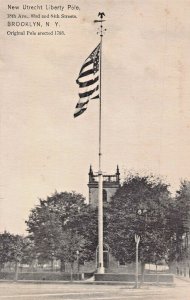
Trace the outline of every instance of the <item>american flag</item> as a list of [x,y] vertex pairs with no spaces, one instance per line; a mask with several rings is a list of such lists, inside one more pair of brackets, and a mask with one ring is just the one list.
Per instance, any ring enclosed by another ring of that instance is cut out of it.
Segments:
[[93,99],[98,99],[99,97],[99,78],[100,56],[100,44],[98,44],[98,45],[88,57],[85,61],[81,68],[79,75],[76,81],[79,86],[79,100],[76,106],[75,110],[74,117],[76,117],[83,113],[87,108],[88,102]]

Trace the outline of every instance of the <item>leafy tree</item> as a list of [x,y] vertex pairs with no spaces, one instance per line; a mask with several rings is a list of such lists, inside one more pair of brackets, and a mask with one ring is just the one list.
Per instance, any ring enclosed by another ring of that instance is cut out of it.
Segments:
[[20,263],[23,264],[28,264],[30,265],[36,257],[35,247],[34,246],[34,242],[28,237],[21,237],[20,242],[21,252],[20,259]]
[[14,235],[9,233],[5,231],[4,233],[0,235],[0,256],[1,268],[3,267],[5,263],[10,262],[18,263],[21,259],[22,255],[22,245],[23,239],[22,237],[18,235]]
[[167,184],[163,183],[160,179],[153,176],[142,176],[138,175],[129,175],[121,187],[117,191],[113,197],[108,210],[108,242],[113,254],[117,260],[125,262],[131,262],[135,261],[135,234],[140,235],[139,256],[142,266],[142,271],[144,274],[144,267],[145,263],[156,263],[166,257],[169,245],[168,235],[166,239],[165,232],[167,228],[168,213],[169,207],[171,204],[171,199]]
[[5,231],[4,233],[0,234],[0,269],[2,269],[3,268],[5,263],[14,261],[15,251],[15,240],[14,235],[12,235],[9,233]]
[[83,207],[80,211],[77,216],[71,219],[69,223],[68,224],[71,229],[75,232],[79,233],[83,240],[83,244],[81,249],[80,250],[80,260],[81,262],[94,260],[95,258],[96,249],[98,244],[98,209],[94,208],[89,205],[85,207]]
[[170,213],[168,219],[169,220],[168,224],[169,230],[173,233],[170,239],[170,243],[171,245],[168,252],[168,262],[171,263],[174,261],[179,261],[189,256],[188,249],[189,251],[186,238],[187,239],[189,234],[190,228],[190,182],[186,181],[182,181],[179,189],[176,193],[175,201],[173,205],[170,209]]
[[185,180],[186,181],[181,181],[180,188],[176,193],[176,206],[175,206],[181,221],[182,222],[184,231],[189,232],[190,222],[189,223],[190,217],[190,182]]
[[85,243],[84,238],[79,229],[81,225],[81,218],[82,212],[84,212],[87,206],[84,202],[84,197],[80,194],[74,192],[70,193],[66,192],[58,193],[57,192],[46,200],[40,200],[40,204],[32,210],[28,220],[26,222],[31,239],[33,239],[37,253],[39,258],[51,260],[56,258],[61,260],[61,269],[64,270],[64,262],[70,262],[72,267],[74,261],[76,258],[76,251],[81,251],[84,255],[84,245]]
[[21,264],[26,263],[30,263],[34,257],[34,255],[35,255],[33,246],[30,240],[26,237],[24,237],[19,235],[9,234],[11,233],[5,231],[4,233],[0,234],[0,269],[2,269],[3,268],[5,263],[14,263],[15,265],[15,271],[17,276],[18,270],[18,265]]

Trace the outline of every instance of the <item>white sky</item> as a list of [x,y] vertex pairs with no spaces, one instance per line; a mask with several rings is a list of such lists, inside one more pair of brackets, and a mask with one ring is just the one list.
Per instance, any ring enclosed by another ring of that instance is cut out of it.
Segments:
[[[28,37],[8,37],[6,23],[7,4],[22,4],[22,1],[1,1],[1,26],[0,41],[2,45],[0,62],[1,100],[1,166],[0,233],[5,229],[13,233],[24,233],[26,227],[24,222],[27,218],[30,210],[38,203],[38,198],[44,198],[56,191],[69,191],[74,190],[88,196],[87,186],[89,166],[91,163],[95,172],[98,168],[98,101],[91,102],[86,112],[78,118],[73,118],[74,108],[78,100],[76,78],[83,62],[100,41],[96,33],[96,26],[93,22],[99,12],[104,11],[106,15],[106,33],[103,46],[103,80],[102,84],[103,106],[103,172],[114,173],[118,163],[123,177],[129,170],[150,172],[163,176],[171,183],[173,190],[177,188],[181,178],[190,179],[189,155],[190,151],[190,41],[189,37],[190,19],[190,1],[184,0],[121,0],[95,1],[85,0],[75,1],[81,8],[78,19],[60,20],[65,36],[51,37],[40,36]],[[35,4],[49,3],[55,5],[64,5],[68,1],[31,1]]]

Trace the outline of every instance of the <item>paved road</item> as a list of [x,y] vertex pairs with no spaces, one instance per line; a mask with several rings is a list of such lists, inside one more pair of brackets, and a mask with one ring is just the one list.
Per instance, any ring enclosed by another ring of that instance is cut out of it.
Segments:
[[121,300],[125,299],[128,300],[134,300],[138,299],[143,300],[190,300],[190,282],[186,282],[178,279],[176,279],[176,287],[144,287],[137,290],[128,288],[125,286],[92,285],[80,284],[52,284],[16,283],[12,283],[0,282],[0,300],[6,300],[10,299],[17,300],[52,300],[56,299],[69,300]]

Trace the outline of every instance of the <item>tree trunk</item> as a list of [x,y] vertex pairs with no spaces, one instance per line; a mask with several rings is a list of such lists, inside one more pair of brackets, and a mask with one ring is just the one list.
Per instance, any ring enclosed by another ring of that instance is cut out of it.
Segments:
[[21,263],[19,268],[20,272],[21,274],[23,271],[23,265]]
[[166,261],[166,263],[169,269],[169,272],[172,273],[174,272],[177,273],[176,271],[177,269],[177,265],[170,261]]
[[1,262],[0,265],[0,273],[1,271],[4,267],[4,263]]
[[73,281],[73,262],[71,262],[71,270],[70,268],[71,281]]
[[61,260],[60,263],[61,261],[60,270],[61,272],[65,272],[65,262],[62,258]]
[[159,281],[158,272],[157,262],[156,264],[156,284],[159,285]]
[[53,273],[54,269],[54,259],[52,257],[51,262],[51,270]]
[[17,281],[18,279],[18,261],[16,261],[15,264],[15,276],[14,280]]
[[144,282],[144,278],[145,268],[145,262],[141,262],[141,284],[145,283]]

